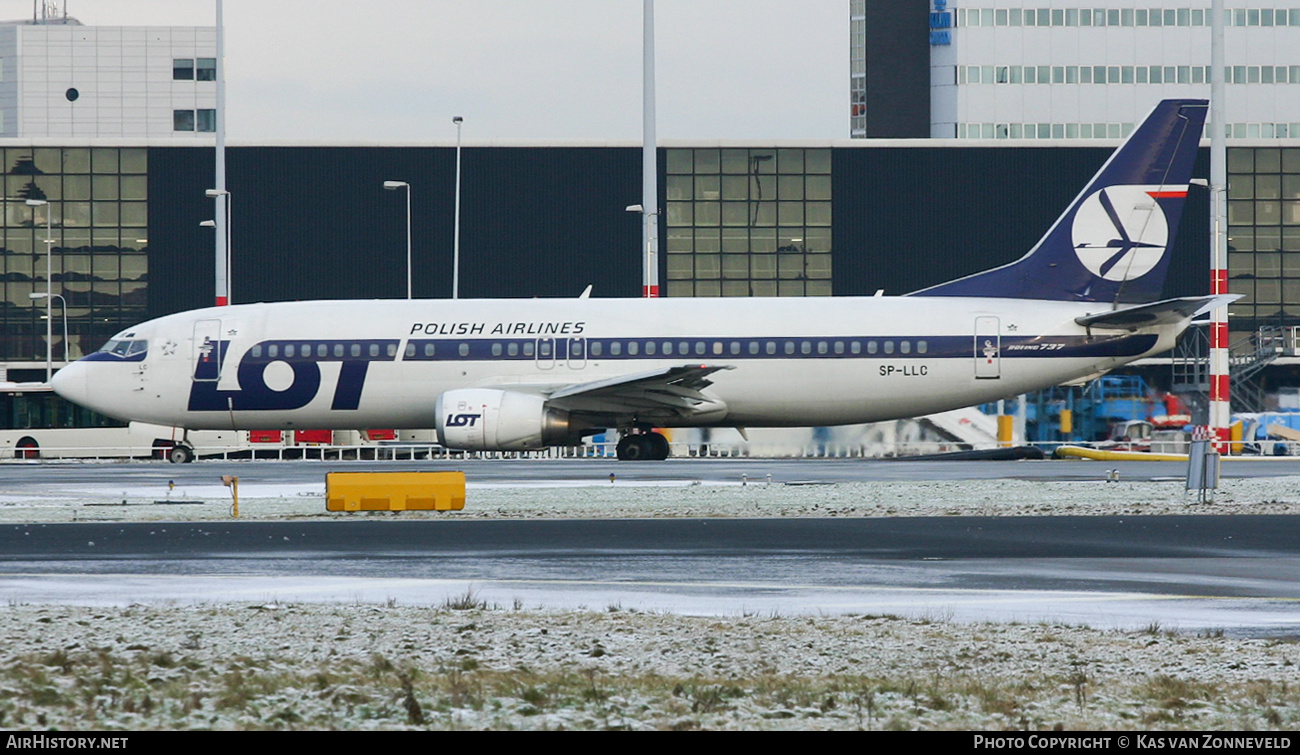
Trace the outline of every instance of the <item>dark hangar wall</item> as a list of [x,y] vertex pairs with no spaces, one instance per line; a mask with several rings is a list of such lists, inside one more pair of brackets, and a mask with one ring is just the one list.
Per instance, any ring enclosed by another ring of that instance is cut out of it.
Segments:
[[[413,185],[414,290],[417,298],[450,296],[454,197],[454,148],[257,147],[228,149],[228,181],[233,196],[234,302],[345,298],[399,298],[405,295],[405,196],[382,188],[383,180],[409,180]],[[1109,155],[1109,147],[836,148],[833,153],[834,290],[837,295],[901,294],[1018,259],[1035,243]],[[467,148],[463,155],[461,285],[462,297],[576,296],[590,282],[595,297],[638,296],[641,286],[639,217],[624,210],[640,198],[640,151],[635,148]],[[210,305],[213,300],[213,236],[200,222],[212,218],[212,149],[150,148],[149,315],[154,316]],[[1208,200],[1206,191],[1193,187],[1185,210],[1165,293],[1171,297],[1208,292]],[[1208,150],[1202,150],[1195,175],[1208,176]]]
[[[880,288],[890,295],[906,293],[1020,259],[1041,237],[1111,154],[1111,147],[1016,147],[998,148],[884,147],[834,150],[833,159],[833,207],[834,289],[835,295],[872,295]],[[1209,293],[1208,191],[1193,187],[1186,203],[1165,288],[1166,296],[1183,296]],[[1194,175],[1208,178],[1208,150],[1202,148]]]
[[[233,198],[232,289],[234,303],[332,298],[401,298],[406,288],[406,208],[404,191],[383,190],[384,180],[409,181],[412,186],[413,287],[416,298],[446,298],[451,294],[455,171],[455,148],[248,147],[227,149],[227,182]],[[641,287],[639,217],[624,210],[640,198],[640,151],[634,148],[502,148],[464,148],[462,162],[460,295],[464,298],[552,296],[576,296],[590,283],[595,296],[637,296]],[[213,182],[213,150],[197,148],[151,148],[150,153],[150,316],[210,305],[213,300],[213,231],[198,224],[212,217],[214,202],[203,195]]]

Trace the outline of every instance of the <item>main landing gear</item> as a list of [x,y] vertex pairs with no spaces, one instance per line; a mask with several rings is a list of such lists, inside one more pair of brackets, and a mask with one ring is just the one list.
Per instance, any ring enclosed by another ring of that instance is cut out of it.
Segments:
[[667,459],[670,451],[669,444],[666,438],[660,433],[645,431],[624,432],[616,447],[616,454],[619,461],[654,461]]

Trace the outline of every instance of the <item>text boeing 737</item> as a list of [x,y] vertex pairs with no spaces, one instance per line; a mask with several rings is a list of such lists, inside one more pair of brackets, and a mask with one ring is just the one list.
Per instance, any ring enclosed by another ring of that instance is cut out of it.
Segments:
[[573,443],[609,427],[620,430],[619,459],[663,459],[669,446],[653,427],[726,427],[819,426],[879,421],[949,410],[1081,379],[1170,348],[1193,316],[1233,298],[1208,296],[1153,301],[1160,296],[1207,109],[1205,100],[1165,100],[1112,156],[1033,249],[1014,263],[900,297],[648,299],[324,301],[250,304],[204,309],[162,317],[117,334],[103,349],[57,372],[52,385],[61,396],[110,416],[193,429],[356,428],[436,428],[440,442],[454,449],[523,450]]

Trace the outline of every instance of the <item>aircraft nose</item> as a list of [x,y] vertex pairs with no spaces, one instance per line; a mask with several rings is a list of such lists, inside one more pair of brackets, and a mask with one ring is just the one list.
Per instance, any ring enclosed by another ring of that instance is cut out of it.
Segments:
[[82,361],[77,361],[62,368],[52,376],[50,383],[55,393],[63,398],[80,405],[85,405],[85,401],[88,394],[88,386],[87,365]]

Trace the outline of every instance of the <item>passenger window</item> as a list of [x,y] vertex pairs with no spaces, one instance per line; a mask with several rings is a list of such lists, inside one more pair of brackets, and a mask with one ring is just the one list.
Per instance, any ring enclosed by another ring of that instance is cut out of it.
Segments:
[[507,344],[507,355],[512,357],[518,355],[518,344],[515,342],[511,342]]
[[435,354],[435,344],[431,343],[426,343],[423,350],[426,357],[433,357]]
[[523,352],[524,356],[528,357],[532,357],[534,354],[534,342],[528,341],[523,343]]
[[634,341],[630,341],[628,345],[628,354],[632,356],[637,356],[639,352],[639,342]]
[[656,343],[652,341],[646,342],[645,351],[646,356],[654,356],[656,353]]
[[678,343],[678,354],[684,355],[688,355],[690,352],[690,344],[684,341]]
[[767,355],[772,355],[776,354],[776,346],[775,342],[770,341],[766,343],[765,351]]
[[610,351],[612,356],[617,356],[621,355],[621,342],[613,341],[610,345]]
[[731,342],[730,347],[730,353],[733,355],[739,355],[741,352],[741,347],[739,342]]
[[391,358],[395,356],[396,352],[396,344],[391,343],[386,345],[386,355]]
[[459,344],[458,349],[459,354],[461,357],[465,357],[469,356],[470,351],[470,347],[468,343],[463,342]]
[[850,342],[850,350],[852,354],[856,355],[861,353],[861,341],[854,341]]
[[810,354],[812,350],[810,341],[802,341],[800,348],[801,354],[805,355]]
[[662,354],[666,356],[668,355],[672,355],[673,351],[671,342],[664,342],[662,346]]
[[748,344],[748,353],[751,355],[755,355],[759,354],[760,350],[760,344],[756,341],[750,341]]
[[359,357],[361,354],[361,348],[360,344],[355,343],[350,345],[350,355],[353,357]]
[[597,341],[593,341],[590,347],[591,355],[594,357],[598,357],[602,356],[603,350],[603,346],[601,342]]
[[370,344],[368,349],[369,357],[375,357],[379,356],[379,344]]
[[883,349],[885,354],[892,354],[894,351],[894,343],[888,340],[883,342]]
[[495,342],[492,344],[491,351],[493,356],[501,356],[502,352],[502,346],[499,342]]
[[841,356],[844,352],[844,343],[841,341],[834,341],[834,353]]
[[278,357],[279,353],[278,344],[272,344],[268,346],[268,357],[273,359]]
[[261,344],[257,344],[252,347],[251,352],[252,357],[256,358],[260,358],[262,355],[262,348]]
[[828,353],[828,344],[824,341],[819,341],[817,345],[817,351],[819,355],[823,355]]
[[570,350],[570,358],[583,358],[583,344],[581,340],[574,340],[570,342],[571,347]]
[[876,354],[878,350],[878,345],[876,341],[872,340],[867,342],[867,354]]
[[700,341],[695,343],[695,355],[705,355],[707,348],[707,343]]
[[917,344],[917,352],[920,354],[924,354],[928,352],[928,343],[924,340],[920,340]]
[[333,357],[340,358],[344,356],[344,345],[335,343],[333,347]]
[[408,341],[405,351],[405,358],[409,359],[416,355],[416,348],[414,343]]
[[551,356],[551,349],[552,343],[548,340],[544,340],[539,343],[539,355],[544,358]]
[[911,350],[911,345],[909,341],[901,341],[900,344],[900,352],[903,354],[909,354]]
[[784,345],[784,350],[785,354],[789,355],[794,354],[795,350],[795,343],[792,341],[787,341]]
[[324,358],[328,356],[328,346],[322,343],[317,345],[316,353],[318,358]]
[[284,351],[284,355],[287,359],[295,356],[295,346],[292,344],[286,344]]

